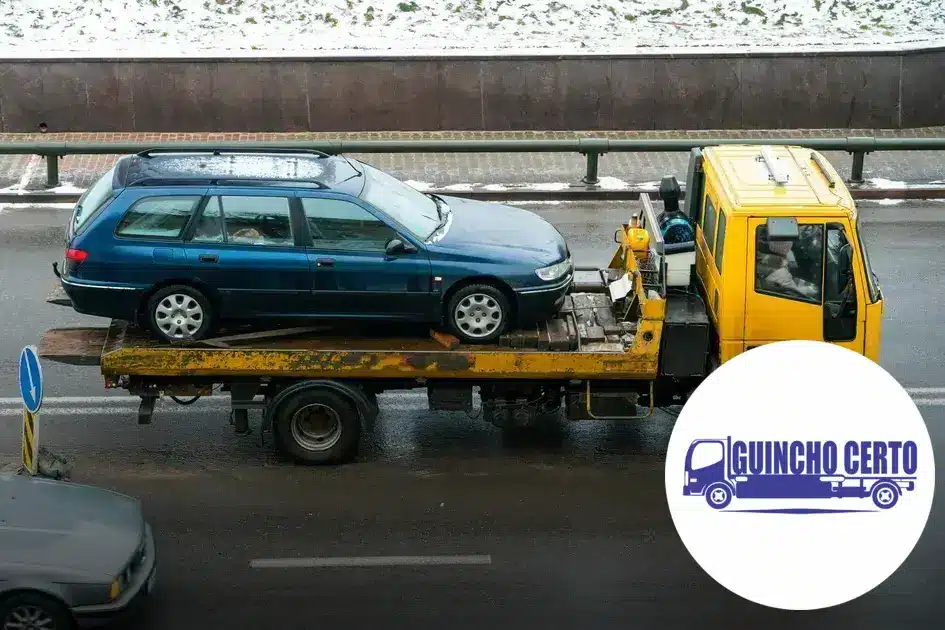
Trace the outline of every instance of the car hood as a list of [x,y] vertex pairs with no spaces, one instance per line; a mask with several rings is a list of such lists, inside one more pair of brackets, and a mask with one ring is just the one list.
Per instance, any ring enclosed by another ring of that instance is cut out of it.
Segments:
[[492,253],[520,260],[528,260],[539,265],[550,265],[567,258],[568,250],[566,241],[553,225],[533,212],[501,204],[443,196],[452,211],[451,224],[445,235],[434,244],[439,247],[471,254]]
[[84,485],[16,475],[0,476],[0,558],[3,564],[36,567],[51,567],[106,581],[118,575],[139,545],[144,534],[145,524],[140,502],[135,499],[103,489]]

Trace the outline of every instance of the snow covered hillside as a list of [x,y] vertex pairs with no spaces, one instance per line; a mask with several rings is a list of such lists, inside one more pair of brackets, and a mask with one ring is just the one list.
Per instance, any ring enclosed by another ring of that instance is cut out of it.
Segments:
[[328,51],[369,52],[488,51],[613,52],[659,47],[808,47],[930,43],[945,40],[945,0],[264,0],[0,0],[0,55],[17,57],[59,53],[143,55],[252,54],[316,54]]

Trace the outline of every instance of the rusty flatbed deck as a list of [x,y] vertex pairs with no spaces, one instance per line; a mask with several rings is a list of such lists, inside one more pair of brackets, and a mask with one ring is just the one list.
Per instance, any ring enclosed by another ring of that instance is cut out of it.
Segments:
[[575,379],[651,379],[656,375],[662,318],[640,318],[633,325],[633,333],[610,334],[599,340],[590,322],[564,312],[554,322],[573,321],[569,330],[578,332],[562,345],[556,345],[546,327],[530,331],[515,331],[501,341],[506,345],[445,345],[442,336],[402,333],[384,333],[351,327],[324,326],[317,333],[295,328],[282,337],[254,339],[252,334],[231,336],[226,343],[211,339],[207,343],[188,346],[167,345],[155,340],[147,333],[116,320],[107,328],[71,328],[47,330],[38,349],[42,358],[75,365],[99,365],[104,377],[198,377],[218,379],[254,377],[322,378]]

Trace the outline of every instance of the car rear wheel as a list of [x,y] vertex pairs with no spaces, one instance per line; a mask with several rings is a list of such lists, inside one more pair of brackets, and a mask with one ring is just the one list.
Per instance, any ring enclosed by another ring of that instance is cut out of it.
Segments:
[[56,599],[39,593],[21,593],[12,596],[0,602],[0,630],[70,630],[75,626],[71,615],[66,607]]
[[211,303],[203,293],[192,287],[185,285],[173,285],[161,289],[152,295],[148,301],[147,308],[148,323],[152,331],[162,340],[174,342],[199,340],[208,334],[212,321]]
[[508,300],[500,289],[488,284],[473,284],[461,288],[452,296],[447,307],[447,322],[451,331],[465,343],[491,343],[497,340],[508,326],[510,308]]

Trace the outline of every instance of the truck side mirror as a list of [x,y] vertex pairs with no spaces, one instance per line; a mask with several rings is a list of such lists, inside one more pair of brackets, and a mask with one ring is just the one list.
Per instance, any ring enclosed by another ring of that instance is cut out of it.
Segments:
[[846,242],[840,249],[838,259],[838,263],[839,281],[838,285],[842,287],[846,286],[852,276],[853,271],[852,266],[852,248],[850,244]]
[[796,218],[792,217],[769,217],[766,222],[766,230],[767,240],[772,241],[796,241],[799,237],[799,228]]

